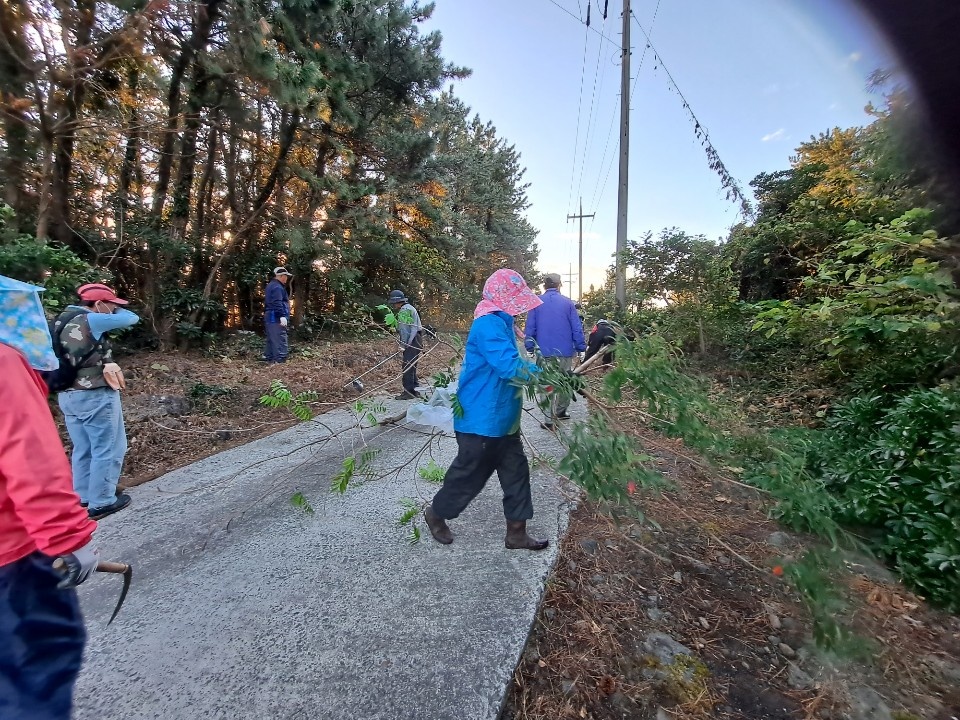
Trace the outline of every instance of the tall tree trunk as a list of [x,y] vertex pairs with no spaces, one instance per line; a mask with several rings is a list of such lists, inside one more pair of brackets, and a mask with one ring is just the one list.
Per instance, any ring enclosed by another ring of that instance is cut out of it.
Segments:
[[[191,200],[198,153],[197,149],[199,134],[202,123],[202,110],[205,104],[204,100],[210,78],[202,62],[195,62],[190,94],[187,99],[179,169],[174,190],[170,233],[173,240],[181,240],[185,235],[187,226],[191,213]],[[202,198],[202,193],[198,193],[198,198]]]
[[[77,250],[83,250],[78,237],[71,226],[71,194],[70,187],[74,150],[79,114],[85,98],[90,59],[88,55],[79,53],[64,40],[66,54],[70,63],[69,75],[54,126],[53,165],[50,189],[50,234],[54,239]],[[95,0],[77,0],[76,11],[68,6],[64,0],[55,3],[60,11],[59,22],[74,28],[76,46],[83,49],[90,44],[95,17]],[[69,33],[63,31],[62,35],[65,39]]]
[[[204,304],[213,294],[218,274],[223,262],[240,242],[253,228],[266,207],[278,183],[281,173],[286,166],[287,159],[301,121],[299,110],[289,115],[284,110],[282,117],[278,153],[270,173],[266,181],[259,191],[251,214],[225,245],[207,278],[203,292]],[[196,323],[203,310],[198,308],[191,316],[191,321]]]
[[138,173],[137,169],[142,131],[140,126],[139,101],[139,81],[140,75],[138,67],[132,67],[128,73],[127,80],[128,88],[132,99],[130,115],[127,130],[127,138],[118,183],[118,233],[122,231],[127,218],[127,214],[131,204],[130,195],[132,184]]
[[3,119],[4,152],[0,154],[0,182],[3,186],[3,201],[17,212],[17,223],[22,223],[28,211],[27,170],[32,160],[26,111],[33,103],[28,96],[28,82],[32,73],[24,63],[31,54],[24,37],[23,18],[13,11],[13,3],[2,2],[0,6],[0,115]]
[[212,200],[213,180],[216,164],[216,157],[218,152],[220,131],[216,128],[219,120],[219,108],[215,112],[207,138],[207,157],[203,174],[198,190],[198,197],[196,217],[196,224],[197,236],[202,240],[207,238],[206,213]]
[[152,215],[158,220],[162,214],[168,190],[174,155],[174,148],[179,124],[180,100],[184,75],[198,53],[208,44],[213,26],[218,17],[223,0],[205,0],[197,7],[197,15],[193,23],[193,31],[188,41],[184,44],[172,70],[167,99],[167,119],[157,166],[157,182],[153,193]]

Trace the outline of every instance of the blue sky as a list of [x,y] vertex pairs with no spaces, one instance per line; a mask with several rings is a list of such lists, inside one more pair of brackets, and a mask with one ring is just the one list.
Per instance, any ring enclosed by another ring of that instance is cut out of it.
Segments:
[[[601,282],[615,250],[620,72],[621,0],[609,0],[607,21],[602,20],[603,0],[594,0],[590,25],[614,42],[606,41],[556,5],[585,18],[587,0],[436,0],[435,12],[425,29],[442,32],[444,57],[473,69],[473,76],[455,84],[455,93],[522,153],[531,206],[526,216],[539,231],[540,269],[545,272],[577,271],[577,228],[565,215],[576,212],[581,194],[584,212],[598,217],[584,222],[584,291]],[[892,66],[891,54],[869,24],[846,0],[659,0],[632,0],[632,9],[732,175],[749,191],[748,183],[758,172],[785,169],[796,144],[830,128],[867,124],[864,107],[874,96],[867,94],[866,78],[875,68]],[[629,238],[673,226],[719,240],[738,219],[738,206],[726,200],[717,177],[711,170],[680,98],[649,50],[641,63],[646,42],[635,21],[631,29],[633,89],[631,99]],[[564,292],[576,298],[577,279]]]

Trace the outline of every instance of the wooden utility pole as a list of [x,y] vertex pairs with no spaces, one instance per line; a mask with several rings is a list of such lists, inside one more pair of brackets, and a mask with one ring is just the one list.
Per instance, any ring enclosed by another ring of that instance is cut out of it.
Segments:
[[569,287],[572,287],[572,281],[574,274],[572,271],[572,263],[569,263],[568,266],[568,283],[567,283]]
[[617,306],[622,311],[626,306],[625,282],[626,274],[624,255],[626,250],[627,228],[629,156],[630,73],[630,0],[623,0],[622,37],[621,107],[618,206],[616,253],[615,289]]
[[567,215],[568,222],[573,219],[579,220],[579,262],[578,285],[578,302],[582,302],[583,286],[583,218],[595,218],[595,212],[584,216],[582,208],[582,197],[580,197],[579,215]]

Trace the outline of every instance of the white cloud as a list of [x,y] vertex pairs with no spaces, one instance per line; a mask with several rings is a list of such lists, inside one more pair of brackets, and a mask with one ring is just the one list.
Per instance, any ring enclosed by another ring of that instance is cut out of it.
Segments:
[[862,53],[859,51],[854,51],[848,56],[847,60],[851,63],[855,63],[859,61],[862,57]]
[[774,94],[778,93],[781,89],[779,83],[775,83],[768,84],[768,85],[764,87],[762,92],[767,95]]
[[773,132],[763,136],[761,139],[762,142],[767,142],[776,141],[784,138],[786,134],[784,128],[781,128]]

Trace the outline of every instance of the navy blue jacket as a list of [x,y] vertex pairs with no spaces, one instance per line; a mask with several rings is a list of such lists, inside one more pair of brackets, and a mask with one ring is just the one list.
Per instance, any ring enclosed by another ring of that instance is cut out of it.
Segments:
[[268,283],[266,288],[265,307],[265,322],[270,323],[278,323],[281,317],[290,317],[290,304],[288,294],[284,284],[275,278]]

